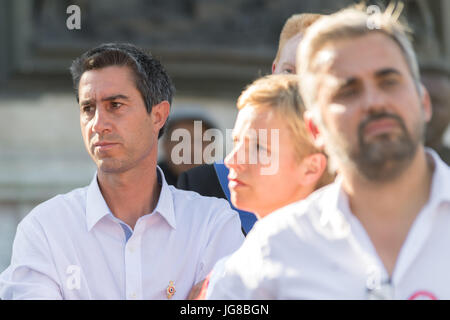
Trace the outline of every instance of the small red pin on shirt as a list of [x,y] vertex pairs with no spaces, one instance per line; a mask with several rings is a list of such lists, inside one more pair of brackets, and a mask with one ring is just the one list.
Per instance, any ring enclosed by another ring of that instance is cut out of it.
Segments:
[[175,287],[173,281],[171,281],[170,280],[169,285],[166,290],[167,298],[169,299],[173,298],[172,297],[175,293],[176,292]]

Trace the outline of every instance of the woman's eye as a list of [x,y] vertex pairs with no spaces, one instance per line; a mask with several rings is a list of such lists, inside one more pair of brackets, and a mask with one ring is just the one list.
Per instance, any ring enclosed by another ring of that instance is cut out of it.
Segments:
[[291,69],[285,69],[281,72],[284,74],[292,74],[295,72]]

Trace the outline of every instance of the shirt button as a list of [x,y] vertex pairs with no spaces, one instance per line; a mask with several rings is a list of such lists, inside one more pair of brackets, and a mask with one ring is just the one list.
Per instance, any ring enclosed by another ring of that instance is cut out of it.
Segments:
[[136,293],[132,293],[131,295],[130,293],[130,298],[132,299],[136,299],[137,296]]
[[131,254],[132,253],[134,252],[134,247],[129,247],[128,250]]

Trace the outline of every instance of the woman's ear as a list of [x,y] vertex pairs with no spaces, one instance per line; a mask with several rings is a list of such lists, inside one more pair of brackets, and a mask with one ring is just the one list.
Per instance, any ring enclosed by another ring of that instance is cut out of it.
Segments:
[[315,153],[305,157],[301,162],[302,170],[302,174],[301,181],[302,185],[311,187],[314,189],[327,167],[327,158],[324,154],[319,152],[320,153]]

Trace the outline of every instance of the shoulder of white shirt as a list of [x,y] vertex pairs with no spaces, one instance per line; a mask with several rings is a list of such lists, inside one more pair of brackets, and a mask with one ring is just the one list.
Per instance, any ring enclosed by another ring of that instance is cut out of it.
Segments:
[[25,216],[25,218],[21,221],[33,219],[42,220],[53,219],[56,213],[57,214],[63,210],[62,204],[78,204],[86,200],[86,195],[88,186],[74,189],[64,194],[59,194],[39,204],[31,210],[29,214]]
[[[182,190],[170,185],[166,185],[171,193],[172,194],[174,205],[178,204],[183,206],[183,210],[188,210],[192,213],[197,212],[201,212],[203,217],[208,214],[212,214],[217,215],[219,212],[226,216],[231,216],[238,215],[238,213],[232,209],[227,200],[214,197],[203,196],[194,191]],[[61,214],[65,211],[63,206],[67,205],[72,208],[86,202],[86,197],[89,186],[77,188],[64,194],[59,194],[39,204],[30,211],[30,213],[21,221],[28,220],[36,220],[41,221],[55,218],[55,214]],[[179,207],[175,211],[180,211]]]

